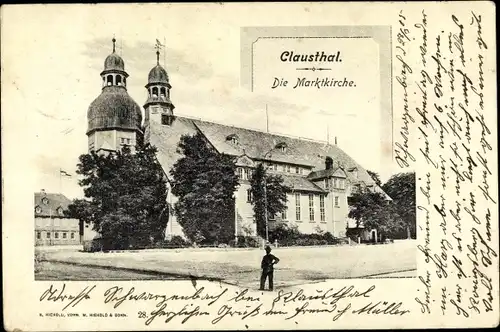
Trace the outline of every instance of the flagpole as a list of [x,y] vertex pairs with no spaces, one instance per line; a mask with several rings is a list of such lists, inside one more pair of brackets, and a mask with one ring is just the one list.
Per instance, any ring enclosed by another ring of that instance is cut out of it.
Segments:
[[164,66],[163,66],[166,70],[166,38],[164,35],[164,42],[163,46],[164,50]]
[[329,122],[327,122],[327,144],[329,144]]
[[62,170],[60,167],[59,178],[59,193],[62,194]]
[[268,134],[269,132],[269,125],[268,112],[268,108],[266,103],[266,130]]

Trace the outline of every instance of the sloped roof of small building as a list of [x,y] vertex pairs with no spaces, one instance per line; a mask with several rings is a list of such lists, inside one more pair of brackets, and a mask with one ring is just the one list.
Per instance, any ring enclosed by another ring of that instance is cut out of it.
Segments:
[[303,191],[321,193],[327,193],[323,189],[318,186],[310,181],[306,178],[302,176],[283,174],[279,174],[283,179],[283,184],[295,191]]
[[[326,169],[311,172],[307,177],[308,179],[313,180],[321,179],[333,176],[336,173],[338,177],[342,177],[343,178],[347,176],[343,175],[348,173],[344,171],[339,167],[334,168]],[[339,173],[336,172],[341,170]],[[341,173],[343,174],[338,174]]]
[[61,194],[57,193],[52,193],[36,192],[34,195],[34,199],[35,217],[64,217],[64,214],[59,212],[60,207],[62,211],[66,211],[71,202],[67,197]]

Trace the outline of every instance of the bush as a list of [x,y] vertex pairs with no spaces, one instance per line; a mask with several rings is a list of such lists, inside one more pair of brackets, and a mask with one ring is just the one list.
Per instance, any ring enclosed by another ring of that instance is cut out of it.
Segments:
[[259,242],[255,237],[249,236],[238,236],[238,239],[237,246],[234,240],[232,240],[230,241],[233,247],[235,246],[241,248],[258,248],[259,246]]
[[270,234],[270,238],[271,242],[278,241],[278,245],[283,246],[309,246],[332,245],[339,244],[341,241],[333,236],[330,232],[318,232],[311,234],[301,234],[295,227],[291,227],[285,224],[278,224],[273,230]]
[[104,250],[102,240],[101,238],[96,238],[89,240],[85,240],[83,243],[83,250],[86,252],[95,252],[102,251]]
[[156,248],[185,248],[190,246],[190,243],[180,236],[176,235],[169,240],[164,240],[160,242],[155,245]]
[[180,236],[176,235],[177,236],[174,236],[168,241],[171,246],[176,247],[181,247],[181,248],[190,246],[189,245],[189,244],[190,243]]
[[46,260],[45,255],[44,253],[37,251],[35,251],[34,262],[35,273],[36,272],[40,272],[41,268],[42,262]]
[[269,232],[269,239],[271,243],[276,240],[280,243],[287,243],[296,239],[301,235],[296,225],[292,226],[286,223],[277,223]]

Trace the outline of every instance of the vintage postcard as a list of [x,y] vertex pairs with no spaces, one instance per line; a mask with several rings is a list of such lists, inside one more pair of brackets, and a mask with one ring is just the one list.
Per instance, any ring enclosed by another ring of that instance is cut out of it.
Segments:
[[494,2],[462,2],[362,3],[240,3],[40,5],[13,5],[1,7],[2,179],[3,307],[5,330],[14,331],[369,329],[493,327],[499,324],[498,170],[495,7]]

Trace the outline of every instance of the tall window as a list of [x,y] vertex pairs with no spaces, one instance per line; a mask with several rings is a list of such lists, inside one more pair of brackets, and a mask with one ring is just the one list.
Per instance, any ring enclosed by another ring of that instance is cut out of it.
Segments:
[[71,239],[74,239],[75,235],[75,233],[73,232],[71,232]]
[[295,168],[295,173],[298,174],[299,174],[300,169],[297,165]]
[[243,179],[243,169],[239,167],[237,170],[238,174],[238,178],[241,179]]
[[326,189],[329,189],[329,179],[327,178],[325,179],[324,180],[324,184]]
[[55,232],[54,236],[57,240],[59,236],[59,233],[57,232]]
[[300,197],[300,193],[296,193],[295,195],[296,215],[296,220],[299,221],[301,220],[301,214]]
[[320,195],[320,219],[321,221],[325,221],[325,199],[324,195]]
[[283,220],[287,220],[287,209],[285,206],[285,208],[281,213],[281,219]]
[[286,172],[290,173],[290,165],[286,165]]
[[37,239],[41,239],[41,232],[37,232]]
[[67,233],[65,232],[63,232],[63,239],[66,239],[67,237]]
[[278,165],[277,164],[273,164],[273,168],[275,172],[276,171],[278,170]]
[[251,171],[251,169],[246,168],[245,171],[245,179],[250,180],[251,178],[251,174],[252,176]]
[[250,203],[252,202],[252,193],[251,189],[248,189],[247,192],[247,202]]
[[335,207],[339,207],[339,197],[337,196],[335,196]]
[[309,217],[310,221],[314,221],[314,196],[313,194],[309,194]]
[[47,231],[46,236],[49,240],[51,237],[51,236],[50,232],[48,232]]

